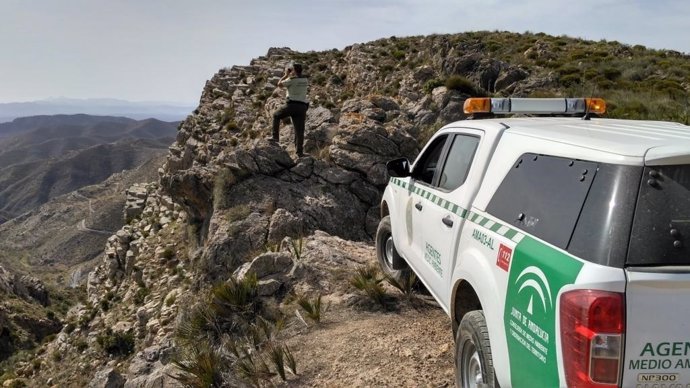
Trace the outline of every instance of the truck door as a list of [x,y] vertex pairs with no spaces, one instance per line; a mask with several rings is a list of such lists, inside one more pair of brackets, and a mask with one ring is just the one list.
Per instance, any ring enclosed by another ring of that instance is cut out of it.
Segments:
[[480,143],[483,131],[463,129],[463,133],[449,135],[447,147],[435,169],[433,180],[424,186],[418,198],[424,216],[418,221],[423,230],[419,247],[422,259],[418,269],[422,278],[427,279],[427,286],[440,302],[449,300],[449,287],[455,249],[464,220],[464,212],[470,205],[477,191],[477,184],[465,184],[470,173],[475,155]]
[[[433,139],[420,155],[415,163],[413,171],[403,197],[399,204],[404,207],[403,211],[405,222],[405,230],[400,237],[394,236],[399,252],[409,259],[408,263],[416,267],[413,263],[419,263],[424,258],[424,220],[430,208],[426,203],[424,196],[434,179],[440,163],[447,150],[448,135],[444,134]],[[397,241],[404,241],[399,245]]]
[[627,283],[625,305],[626,319],[625,352],[622,386],[646,388],[661,387],[690,387],[690,165],[679,165],[649,166],[645,167],[637,201],[626,265]]

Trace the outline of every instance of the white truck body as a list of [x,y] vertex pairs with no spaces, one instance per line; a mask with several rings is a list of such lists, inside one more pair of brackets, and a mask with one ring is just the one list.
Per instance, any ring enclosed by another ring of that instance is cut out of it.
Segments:
[[[462,121],[447,125],[434,135],[410,169],[412,176],[393,177],[383,195],[382,210],[390,219],[395,248],[453,320],[461,321],[458,310],[463,303],[460,287],[474,291],[486,319],[496,380],[501,387],[544,387],[569,386],[564,358],[572,357],[572,348],[565,349],[562,323],[570,325],[561,310],[563,293],[575,290],[606,291],[622,295],[625,308],[622,333],[592,337],[604,346],[592,345],[590,367],[610,380],[591,383],[590,387],[690,388],[690,258],[683,253],[686,262],[669,265],[654,260],[630,263],[623,254],[614,255],[605,238],[625,252],[638,246],[619,242],[621,236],[632,239],[639,226],[631,221],[621,226],[606,218],[607,208],[612,221],[620,211],[616,193],[594,187],[592,180],[630,176],[636,177],[639,188],[642,173],[659,174],[648,167],[690,164],[690,127],[674,123],[601,119],[557,118],[510,118]],[[563,169],[563,188],[554,187],[554,196],[519,199],[529,208],[557,209],[541,217],[516,211],[513,219],[497,213],[510,208],[505,185],[512,170],[522,167],[536,172],[509,179],[540,179],[539,171],[548,174],[552,165]],[[454,163],[461,166],[469,159],[469,170],[457,187],[444,187],[453,167],[443,158],[454,158]],[[670,223],[683,234],[690,217],[681,203],[681,218]],[[592,249],[603,254],[612,262],[601,263],[576,253]],[[606,229],[592,230],[580,225],[590,217],[600,219]],[[456,142],[469,149],[475,144],[472,155],[453,156]],[[597,195],[610,202],[592,210],[582,203],[595,200]],[[606,370],[618,345],[620,349],[616,373]],[[429,163],[436,146],[443,148],[436,164]],[[661,169],[660,187],[670,184]],[[560,223],[576,225],[561,233]],[[594,236],[591,248],[583,236]],[[570,160],[569,167],[558,163]],[[635,217],[655,217],[653,213]]]

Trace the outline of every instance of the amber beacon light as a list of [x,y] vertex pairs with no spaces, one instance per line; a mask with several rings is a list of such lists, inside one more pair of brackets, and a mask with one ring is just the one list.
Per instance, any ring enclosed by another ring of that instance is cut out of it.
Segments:
[[595,114],[600,115],[605,113],[606,109],[606,104],[604,100],[600,98],[468,98],[465,102],[463,108],[466,115],[483,114],[513,114],[513,113],[546,115],[550,114],[559,115]]

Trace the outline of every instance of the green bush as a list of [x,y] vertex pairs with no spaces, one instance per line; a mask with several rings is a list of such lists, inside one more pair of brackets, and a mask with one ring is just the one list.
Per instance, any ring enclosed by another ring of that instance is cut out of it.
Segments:
[[384,278],[376,265],[371,265],[369,266],[363,266],[357,269],[355,274],[350,278],[350,284],[362,292],[375,302],[385,307],[387,300],[387,295],[385,290],[382,285]]
[[391,54],[393,58],[397,59],[398,60],[404,59],[406,55],[404,51],[400,50],[393,50]]
[[107,354],[115,356],[126,356],[134,352],[135,346],[134,336],[131,330],[127,332],[115,331],[114,333],[111,328],[107,328],[104,334],[99,335],[97,338],[97,342]]
[[613,81],[621,77],[622,73],[618,68],[609,67],[605,68],[604,68],[602,72],[604,77],[608,79]]
[[464,94],[475,95],[477,94],[477,90],[472,82],[466,78],[458,75],[453,75],[446,79],[444,83],[447,89],[451,90],[455,90],[460,92]]
[[570,87],[574,85],[580,84],[581,80],[581,79],[580,75],[576,74],[571,74],[559,77],[559,81],[563,87]]
[[256,311],[258,307],[257,290],[257,278],[255,274],[250,273],[241,280],[238,280],[233,277],[227,281],[215,286],[212,290],[211,308],[222,317],[231,317],[236,314],[243,315],[253,315]]
[[83,339],[79,339],[75,341],[74,346],[77,351],[81,353],[87,349],[88,349],[88,343]]
[[135,305],[141,305],[144,303],[145,299],[150,293],[150,289],[146,287],[140,287],[136,292],[133,299]]
[[426,81],[423,87],[424,92],[428,94],[432,92],[436,87],[443,86],[444,84],[443,80],[437,79],[432,79],[427,81]]
[[70,322],[65,325],[64,329],[67,334],[71,334],[76,328],[76,325],[72,322]]
[[175,256],[175,252],[174,248],[170,247],[166,247],[162,253],[161,252],[161,257],[169,260]]

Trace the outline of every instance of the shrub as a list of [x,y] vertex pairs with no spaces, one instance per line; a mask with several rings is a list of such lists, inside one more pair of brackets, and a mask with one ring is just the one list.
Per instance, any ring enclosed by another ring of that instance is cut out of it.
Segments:
[[453,75],[446,79],[444,83],[446,87],[450,90],[455,90],[460,92],[464,94],[475,95],[477,94],[476,88],[472,82],[466,78],[458,75]]
[[409,271],[406,276],[399,281],[392,277],[387,275],[385,277],[386,281],[393,286],[399,290],[409,299],[413,294],[413,287],[416,281],[416,276],[413,271]]
[[76,326],[73,322],[70,322],[65,325],[64,329],[67,334],[70,334],[75,330]]
[[230,318],[234,315],[240,315],[246,318],[252,317],[258,309],[259,305],[259,301],[257,298],[257,278],[255,274],[250,273],[241,280],[238,280],[233,277],[226,282],[221,283],[212,289],[211,307],[221,317],[226,317]]
[[320,73],[311,77],[311,81],[313,84],[322,86],[325,85],[327,79],[326,75]]
[[569,75],[561,76],[559,79],[559,81],[563,87],[569,87],[575,85],[580,84],[581,80],[580,76],[576,74],[567,74]]
[[242,220],[246,218],[251,212],[251,208],[247,205],[238,205],[228,209],[227,214],[228,221],[231,222]]
[[377,266],[375,264],[358,268],[350,280],[350,284],[367,295],[370,299],[383,306],[386,304],[386,292],[382,285],[383,278]]
[[303,237],[300,237],[296,239],[290,239],[290,245],[289,249],[290,251],[293,255],[295,259],[298,263],[301,259],[303,250]]
[[140,287],[136,292],[133,298],[135,305],[141,305],[144,303],[145,299],[150,293],[150,289],[146,287]]
[[612,81],[617,79],[621,77],[622,73],[618,68],[615,68],[610,67],[603,69],[602,73],[604,77]]
[[169,260],[175,256],[175,252],[174,248],[170,247],[166,247],[162,253],[161,252],[161,257]]
[[115,331],[114,333],[111,328],[107,328],[104,334],[99,335],[97,338],[97,342],[107,354],[115,356],[126,356],[134,352],[134,348],[135,344],[134,340],[134,336],[131,330],[127,332]]
[[332,75],[330,78],[330,83],[334,85],[339,86],[344,84],[344,79],[337,75]]
[[432,92],[436,87],[443,86],[444,84],[443,80],[438,79],[434,78],[436,79],[431,79],[425,82],[424,86],[423,87],[424,92],[428,94]]
[[75,341],[74,345],[75,349],[79,352],[81,352],[85,351],[88,347],[88,343],[83,339],[79,339]]
[[300,296],[297,301],[299,305],[305,312],[307,317],[316,323],[320,323],[322,316],[322,306],[321,302],[322,296],[319,294],[316,298],[310,299],[305,296]]
[[224,124],[224,125],[223,129],[227,131],[239,131],[240,129],[238,124],[233,120],[231,120]]
[[225,361],[220,350],[202,342],[184,350],[180,356],[173,360],[173,364],[179,368],[182,373],[171,376],[176,380],[188,387],[218,387],[223,386],[224,381],[222,372]]
[[406,55],[404,51],[400,50],[393,50],[391,54],[393,58],[397,59],[398,60],[404,59]]

